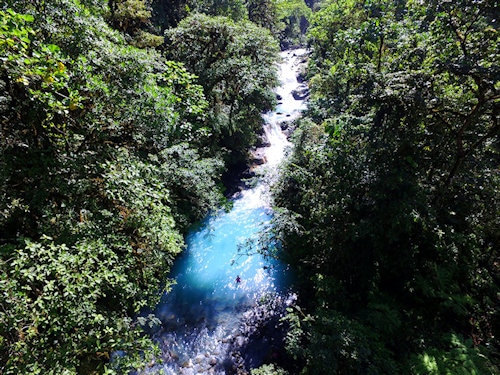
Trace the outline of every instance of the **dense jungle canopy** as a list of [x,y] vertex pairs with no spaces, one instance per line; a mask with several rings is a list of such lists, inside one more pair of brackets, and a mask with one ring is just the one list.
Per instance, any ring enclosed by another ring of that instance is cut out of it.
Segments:
[[303,44],[310,50],[307,78],[311,93],[308,109],[295,125],[292,151],[274,188],[274,235],[281,245],[270,254],[288,262],[300,279],[298,306],[289,309],[285,359],[250,371],[255,374],[495,374],[499,372],[500,236],[500,70],[498,0],[287,0],[1,0],[0,11],[0,374],[112,374],[144,369],[157,351],[142,327],[157,324],[157,318],[137,316],[144,307],[153,306],[173,282],[168,275],[174,259],[183,249],[186,229],[216,207],[229,206],[224,181],[245,165],[262,129],[262,113],[274,107],[278,49]]

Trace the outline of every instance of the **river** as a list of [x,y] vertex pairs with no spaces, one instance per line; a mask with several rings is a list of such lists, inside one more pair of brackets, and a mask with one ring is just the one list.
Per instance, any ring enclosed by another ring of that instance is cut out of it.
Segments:
[[280,103],[275,110],[264,115],[264,130],[269,146],[254,151],[264,163],[254,167],[257,182],[234,197],[233,207],[229,212],[221,211],[207,218],[187,235],[187,249],[174,265],[172,276],[176,279],[176,284],[155,309],[154,313],[163,323],[152,335],[159,344],[162,352],[162,360],[149,365],[145,373],[159,373],[182,375],[203,374],[241,374],[270,360],[279,360],[282,351],[283,328],[280,319],[285,312],[286,307],[294,303],[295,296],[291,290],[290,273],[287,266],[258,254],[259,246],[273,246],[261,240],[263,231],[269,227],[272,216],[270,186],[290,144],[282,130],[285,123],[291,123],[305,107],[304,99],[295,100],[292,91],[304,86],[297,81],[297,72],[307,50],[301,49],[281,52],[282,61],[279,66],[280,86],[275,90]]

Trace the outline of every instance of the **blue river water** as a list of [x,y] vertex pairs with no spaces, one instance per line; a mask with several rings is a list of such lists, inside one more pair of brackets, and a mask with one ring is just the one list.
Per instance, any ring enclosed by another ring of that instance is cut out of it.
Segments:
[[[270,186],[290,145],[281,128],[282,122],[290,122],[298,116],[305,105],[304,100],[295,100],[291,92],[300,85],[296,77],[305,50],[282,51],[283,62],[279,65],[280,86],[275,90],[280,101],[276,110],[264,116],[266,136],[270,146],[255,151],[266,163],[255,167],[256,174],[260,177],[253,187],[242,191],[233,201],[233,208],[227,212],[222,210],[208,217],[188,234],[186,239],[187,249],[175,263],[172,274],[177,283],[164,297],[153,313],[161,322],[161,327],[154,332],[153,337],[160,345],[163,357],[148,366],[146,373],[184,374],[235,374],[242,369],[248,370],[258,366],[279,352],[280,340],[279,332],[280,320],[287,306],[293,303],[295,297],[291,288],[292,276],[287,266],[264,256],[259,252],[262,246],[273,246],[265,236],[270,225],[272,216]],[[269,325],[269,333],[264,332]]]
[[231,212],[221,212],[206,219],[197,230],[190,233],[186,240],[188,245],[187,249],[175,265],[173,272],[177,283],[172,292],[165,297],[165,302],[158,306],[155,314],[162,322],[173,326],[203,324],[210,328],[215,328],[220,324],[230,322],[235,312],[253,304],[255,300],[266,293],[281,292],[287,285],[287,268],[273,259],[266,259],[258,253],[259,233],[270,223],[271,213],[268,208],[248,205],[248,201],[241,198],[234,202]]

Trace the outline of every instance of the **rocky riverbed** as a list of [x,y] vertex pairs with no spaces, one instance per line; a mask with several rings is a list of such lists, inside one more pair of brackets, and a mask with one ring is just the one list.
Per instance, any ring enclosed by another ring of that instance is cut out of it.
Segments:
[[[283,343],[286,331],[286,323],[282,320],[286,313],[286,308],[294,305],[297,298],[295,294],[284,296],[272,293],[263,296],[259,302],[242,313],[239,326],[231,333],[219,331],[210,332],[209,327],[202,327],[190,337],[194,345],[198,345],[200,341],[204,341],[205,352],[198,353],[193,357],[188,357],[183,353],[185,342],[181,343],[175,334],[160,333],[159,337],[163,364],[156,363],[152,365],[151,370],[157,369],[164,366],[167,374],[191,375],[200,374],[207,374],[248,375],[251,369],[270,362],[276,363],[285,360],[286,356],[283,350]],[[206,345],[207,341],[211,341],[211,345]]]

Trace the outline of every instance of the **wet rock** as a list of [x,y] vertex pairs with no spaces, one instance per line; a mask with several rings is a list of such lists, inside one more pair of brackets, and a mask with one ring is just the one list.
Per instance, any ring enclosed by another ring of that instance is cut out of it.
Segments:
[[235,339],[235,345],[240,347],[244,346],[246,341],[245,338],[246,337],[241,336],[237,336]]
[[283,131],[288,140],[291,140],[291,137],[295,131],[297,127],[297,125],[295,124],[291,124],[287,129]]
[[[276,360],[273,354],[280,353],[286,333],[285,325],[281,319],[286,313],[286,308],[294,305],[297,298],[297,295],[288,295],[271,294],[262,296],[261,300],[242,314],[242,320],[239,329],[240,334],[235,337],[232,347],[232,374],[244,374],[245,368],[254,368],[259,366],[263,363]],[[241,360],[245,365],[244,367],[240,366]]]
[[289,295],[285,302],[286,306],[290,306],[295,305],[295,304],[297,301],[297,294],[293,293]]
[[260,135],[257,142],[256,147],[268,147],[271,145],[269,140],[265,133],[261,135]]
[[253,170],[249,169],[248,169],[242,173],[242,179],[245,180],[251,179],[255,177],[256,175],[256,174]]
[[277,94],[276,93],[276,98],[279,102],[280,101],[283,99],[281,95]]
[[178,353],[172,350],[171,349],[168,353],[171,359],[176,360],[180,359],[179,358],[179,357]]
[[309,95],[309,89],[306,84],[301,84],[298,88],[292,91],[292,95],[295,100],[305,100]]
[[180,371],[180,375],[195,375],[195,373],[194,369],[190,368],[181,368]]
[[261,165],[266,163],[267,161],[265,154],[265,152],[262,148],[253,149],[250,153],[251,156],[249,162],[250,160],[251,169],[256,166]]
[[239,351],[236,351],[232,353],[233,364],[233,368],[234,372],[238,375],[248,375],[248,373],[246,370],[244,360]]
[[209,359],[209,363],[211,366],[215,366],[217,363],[218,362],[216,357],[212,357]]
[[253,158],[251,162],[252,162],[253,165],[262,165],[266,163],[267,161],[266,157],[262,156],[263,157],[260,157],[257,156]]
[[297,75],[296,77],[297,81],[297,82],[302,83],[306,82],[306,75],[305,71],[300,71]]

